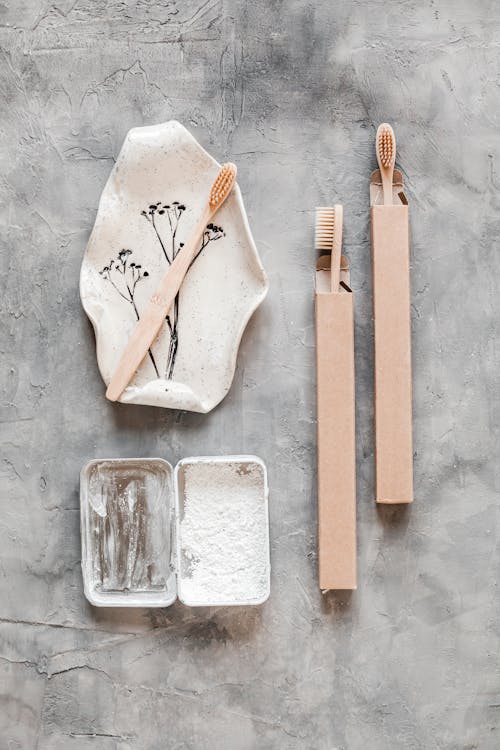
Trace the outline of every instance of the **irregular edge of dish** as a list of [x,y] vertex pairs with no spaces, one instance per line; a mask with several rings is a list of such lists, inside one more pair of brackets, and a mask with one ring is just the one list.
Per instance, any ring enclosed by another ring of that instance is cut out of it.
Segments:
[[[81,548],[81,564],[84,592],[87,601],[93,606],[101,608],[152,608],[167,607],[173,604],[177,597],[177,580],[173,589],[173,596],[167,597],[162,602],[148,600],[146,596],[140,601],[128,599],[129,595],[119,595],[110,600],[103,598],[107,595],[96,595],[95,590],[90,588],[90,577],[86,571],[91,571],[91,564],[89,558],[89,548],[87,536],[89,502],[87,493],[89,476],[93,467],[102,463],[159,463],[165,466],[170,486],[171,497],[168,510],[168,516],[170,527],[169,531],[171,540],[171,552],[168,567],[172,575],[172,560],[174,549],[176,553],[174,530],[175,525],[174,512],[176,507],[175,502],[175,493],[172,483],[174,476],[174,469],[168,461],[162,458],[153,457],[141,458],[115,458],[92,459],[83,466],[80,472],[80,526]],[[177,579],[176,569],[173,573]]]
[[[176,520],[175,524],[176,532],[175,538],[177,570],[177,595],[180,602],[189,607],[194,607],[259,606],[266,602],[270,595],[271,564],[270,553],[269,495],[269,491],[267,467],[262,459],[255,455],[243,454],[241,455],[197,456],[185,457],[178,462],[174,469],[174,496]],[[220,600],[207,603],[187,600],[182,597],[182,578],[180,573],[181,563],[181,544],[179,531],[181,522],[179,488],[178,475],[185,465],[198,463],[253,463],[259,465],[263,471],[264,501],[264,512],[266,532],[266,557],[267,575],[265,591],[261,597],[251,600],[238,601],[230,600]]]
[[[233,383],[237,362],[237,358],[243,334],[252,316],[265,298],[269,289],[269,281],[261,260],[249,223],[240,188],[237,182],[233,190],[237,201],[248,246],[257,272],[255,281],[260,282],[261,292],[255,294],[246,314],[242,317],[240,326],[234,337],[234,343],[227,368],[229,375],[224,385],[220,396],[206,402],[190,388],[186,389],[193,395],[193,408],[189,409],[184,405],[158,404],[156,399],[149,401],[141,399],[141,393],[153,380],[148,382],[145,386],[127,388],[118,400],[120,403],[149,405],[164,408],[187,410],[200,413],[208,413],[218,405],[227,395]],[[134,127],[127,131],[115,163],[102,190],[92,228],[84,252],[80,270],[79,291],[82,306],[94,329],[96,354],[99,371],[104,384],[109,385],[102,373],[100,353],[103,347],[103,337],[99,330],[98,305],[93,309],[91,297],[87,299],[83,287],[85,274],[91,265],[87,260],[87,249],[92,243],[98,219],[111,199],[108,193],[112,187],[121,164],[134,135],[151,128],[178,129],[218,168],[222,165],[201,145],[190,131],[177,120],[170,120],[159,125]]]

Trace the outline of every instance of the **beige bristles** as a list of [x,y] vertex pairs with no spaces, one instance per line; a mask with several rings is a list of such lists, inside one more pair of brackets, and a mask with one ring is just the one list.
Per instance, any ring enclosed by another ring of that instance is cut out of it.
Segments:
[[225,163],[221,168],[213,184],[210,192],[209,201],[210,207],[213,209],[220,207],[225,200],[234,185],[236,178],[237,169],[235,165],[231,163]]
[[377,139],[377,150],[380,164],[387,169],[394,164],[396,151],[395,144],[395,138],[393,130],[389,124],[384,123],[378,128]]
[[318,251],[328,253],[331,257],[330,270],[331,268],[331,287],[332,291],[337,292],[339,287],[343,223],[343,207],[340,203],[332,207],[316,207],[315,246]]
[[335,226],[335,207],[316,207],[316,213],[315,236],[315,246],[318,251],[324,251],[331,253],[334,238]]

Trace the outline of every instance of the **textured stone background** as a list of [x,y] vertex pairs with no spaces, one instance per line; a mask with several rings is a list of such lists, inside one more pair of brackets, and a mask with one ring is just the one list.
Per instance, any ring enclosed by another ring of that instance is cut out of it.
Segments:
[[[181,750],[192,749],[496,750],[500,745],[500,704],[497,480],[500,367],[498,343],[500,94],[499,63],[500,7],[494,0],[292,1],[4,0],[0,7],[0,125],[1,297],[0,734],[0,750]],[[129,127],[179,118],[218,159],[234,158],[255,237],[271,281],[271,292],[244,335],[233,389],[219,408],[206,416],[108,404],[96,367],[93,334],[78,300],[79,267],[103,186]],[[174,462],[184,455],[254,451],[267,461],[271,481],[272,595],[263,608],[191,610],[179,604],[163,611],[94,611],[83,598],[80,568],[78,479],[81,466],[93,456],[163,456]],[[345,203],[345,248],[351,260],[356,297],[359,590],[351,596],[319,595],[316,572],[315,403],[312,287],[314,206],[338,199]],[[411,206],[416,500],[412,509],[377,511],[373,501],[372,319],[367,193],[376,125],[385,118],[394,124]]]

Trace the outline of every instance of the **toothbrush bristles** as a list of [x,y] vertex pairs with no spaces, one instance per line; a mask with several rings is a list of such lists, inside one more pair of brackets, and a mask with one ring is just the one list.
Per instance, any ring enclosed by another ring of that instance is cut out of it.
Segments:
[[395,150],[394,135],[392,130],[389,126],[381,127],[380,133],[379,131],[378,145],[380,160],[381,164],[386,168],[387,168],[393,165],[395,158]]
[[316,213],[315,236],[315,246],[318,251],[322,251],[331,252],[334,239],[335,227],[335,207],[316,207]]
[[225,163],[222,166],[213,184],[210,192],[209,201],[210,206],[213,208],[219,207],[227,197],[235,182],[237,169],[235,165],[231,163]]

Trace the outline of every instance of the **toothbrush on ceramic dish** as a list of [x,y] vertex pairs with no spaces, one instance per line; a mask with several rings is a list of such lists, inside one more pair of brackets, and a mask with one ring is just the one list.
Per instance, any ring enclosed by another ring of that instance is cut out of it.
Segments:
[[321,254],[316,266],[316,292],[315,296],[316,318],[318,480],[318,544],[319,584],[321,590],[356,588],[356,496],[355,473],[353,296],[350,289],[347,259],[341,255],[343,210],[341,204],[330,207],[317,208],[315,243]]
[[213,184],[204,210],[192,233],[169,267],[136,326],[126,346],[107,388],[106,395],[108,400],[117,401],[134,375],[162,326],[199,246],[199,242],[205,228],[225,201],[235,184],[237,170],[234,164],[226,163],[221,168]]
[[376,154],[381,176],[383,192],[383,205],[393,205],[393,181],[396,151],[396,142],[394,132],[391,126],[387,123],[383,123],[377,128],[376,143]]

